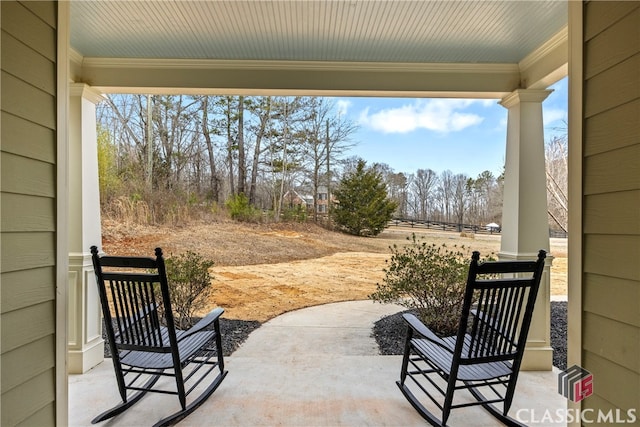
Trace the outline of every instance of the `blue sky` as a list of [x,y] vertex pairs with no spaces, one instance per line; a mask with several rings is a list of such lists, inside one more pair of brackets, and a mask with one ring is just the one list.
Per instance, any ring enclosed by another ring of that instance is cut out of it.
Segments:
[[[485,170],[490,170],[496,177],[502,172],[505,155],[507,110],[495,100],[382,98],[337,98],[336,103],[347,116],[359,125],[359,129],[352,137],[352,141],[358,143],[347,155],[361,157],[369,163],[386,163],[397,172],[413,173],[418,169],[431,169],[438,173],[448,169],[455,173],[462,173],[475,177]],[[562,120],[567,120],[567,78],[550,87],[555,91],[543,102],[543,115],[546,141],[563,126]]]

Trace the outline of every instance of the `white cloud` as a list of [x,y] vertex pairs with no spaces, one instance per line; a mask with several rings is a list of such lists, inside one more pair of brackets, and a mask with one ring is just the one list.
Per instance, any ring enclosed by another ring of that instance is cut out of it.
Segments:
[[346,116],[349,108],[351,107],[352,103],[352,102],[348,100],[341,99],[336,101],[336,107],[338,114],[343,115],[341,116]]
[[411,104],[404,105],[398,108],[386,109],[371,113],[368,107],[360,113],[359,120],[360,124],[385,133],[406,133],[421,129],[425,129],[442,133],[456,132],[481,123],[484,119],[480,115],[463,111],[473,105],[480,105],[485,107],[493,105],[493,100],[481,100],[459,99],[432,99],[428,100],[416,100]]
[[494,99],[481,99],[483,100],[478,100],[484,108],[485,107],[490,107],[494,106],[498,104],[498,100]]

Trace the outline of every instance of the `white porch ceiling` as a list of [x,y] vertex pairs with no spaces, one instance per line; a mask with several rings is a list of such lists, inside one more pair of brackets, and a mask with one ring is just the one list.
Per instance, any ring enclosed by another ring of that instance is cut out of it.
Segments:
[[[378,86],[391,92],[431,91],[467,91],[465,79],[483,79],[479,74],[496,74],[489,79],[505,81],[503,86],[479,82],[478,91],[486,93],[501,93],[529,83],[523,73],[532,54],[543,57],[563,43],[557,41],[567,22],[567,1],[371,1],[365,0],[291,1],[142,1],[72,0],[70,8],[71,14],[70,37],[72,49],[76,52],[77,74],[82,80],[107,89],[115,86],[158,88],[180,85],[195,88],[215,86],[229,89],[256,89],[257,72],[269,72],[265,89],[321,91],[331,90],[332,82],[313,83],[300,80],[332,78],[338,91],[368,92]],[[365,78],[379,83],[360,86],[352,76],[343,72],[368,72]],[[434,73],[434,83],[429,85],[416,84],[421,78]],[[395,87],[386,80],[397,78],[410,80]],[[457,72],[456,82],[447,83],[444,74]],[[194,70],[208,70],[213,72],[209,79]],[[146,79],[135,77],[144,72]]]
[[392,62],[411,63],[439,62],[486,63],[516,63],[559,31],[567,22],[567,4],[560,1],[263,1],[80,1],[71,2],[71,44],[82,55],[92,57],[252,60]]

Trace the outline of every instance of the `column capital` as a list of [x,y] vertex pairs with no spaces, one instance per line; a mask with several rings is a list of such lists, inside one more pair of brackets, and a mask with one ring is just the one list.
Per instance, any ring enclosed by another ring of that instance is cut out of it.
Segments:
[[69,95],[72,97],[81,97],[86,99],[95,104],[97,104],[105,99],[103,94],[99,91],[88,85],[84,83],[69,83]]
[[508,109],[520,103],[525,102],[543,102],[554,90],[540,89],[517,89],[503,98],[499,103],[499,104]]

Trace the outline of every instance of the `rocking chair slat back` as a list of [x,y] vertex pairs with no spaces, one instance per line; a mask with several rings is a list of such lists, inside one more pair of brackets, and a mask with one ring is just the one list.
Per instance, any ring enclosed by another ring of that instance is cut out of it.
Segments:
[[498,262],[478,263],[480,253],[474,252],[470,268],[462,313],[462,319],[469,319],[466,326],[462,321],[459,328],[457,344],[460,348],[460,364],[471,364],[513,359],[524,350],[526,334],[530,324],[532,308],[537,294],[538,285],[544,262]]
[[[109,342],[113,355],[119,350],[138,350],[161,353],[171,353],[171,341],[176,342],[176,336],[173,326],[173,320],[164,270],[164,265],[160,258],[101,256],[99,265],[95,265],[98,278],[98,288],[101,298],[104,321],[113,325],[113,336],[109,336]],[[107,328],[108,336],[111,331]]]
[[158,313],[158,301],[157,290],[158,278],[149,277],[148,279],[139,277],[135,279],[121,280],[116,278],[108,280],[114,308],[115,320],[119,334],[116,338],[116,344],[119,348],[136,347],[153,347],[159,350],[169,351],[168,343],[163,342],[160,317]]

